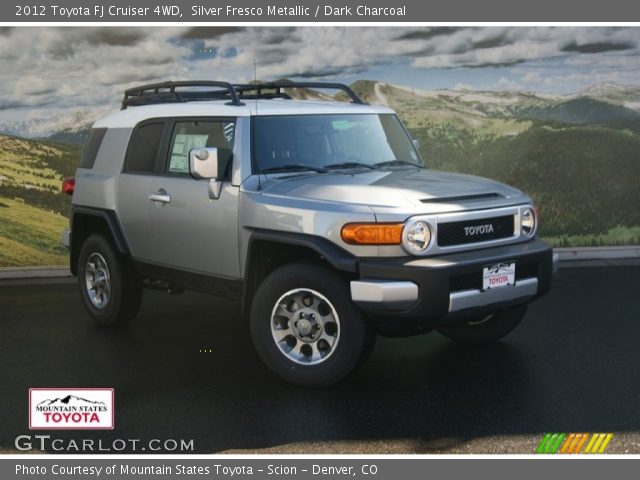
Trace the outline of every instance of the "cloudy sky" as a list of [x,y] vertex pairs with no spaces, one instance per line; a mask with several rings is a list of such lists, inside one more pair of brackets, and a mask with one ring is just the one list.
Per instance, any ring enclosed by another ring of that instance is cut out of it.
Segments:
[[580,27],[368,27],[327,27],[215,28],[163,27],[159,28],[87,27],[48,28],[36,27],[0,27],[0,122],[47,117],[76,109],[117,107],[123,90],[138,83],[172,79],[217,79],[242,82],[254,79],[254,58],[259,79],[267,80],[286,77],[349,82],[359,79],[374,79],[426,89],[520,90],[556,94],[571,94],[598,83],[640,84],[640,28]]

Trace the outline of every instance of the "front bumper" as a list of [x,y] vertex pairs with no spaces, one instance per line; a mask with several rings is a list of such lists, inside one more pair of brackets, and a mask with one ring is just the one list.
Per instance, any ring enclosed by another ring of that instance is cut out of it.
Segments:
[[[359,279],[351,282],[352,299],[357,304],[385,330],[428,330],[471,314],[477,315],[528,302],[546,293],[550,288],[552,276],[557,266],[557,258],[548,244],[542,240],[536,239],[529,242],[425,258],[412,257],[363,259],[358,263]],[[482,270],[484,266],[515,261],[516,267],[516,284],[511,287],[482,291]]]

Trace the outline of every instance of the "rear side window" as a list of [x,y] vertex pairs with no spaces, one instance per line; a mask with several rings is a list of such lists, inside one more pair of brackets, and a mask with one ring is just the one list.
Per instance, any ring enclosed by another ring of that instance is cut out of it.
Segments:
[[136,127],[133,132],[130,140],[125,161],[124,172],[141,173],[154,173],[157,156],[162,142],[164,127],[164,122],[149,123]]
[[107,128],[99,128],[95,129],[91,129],[87,140],[84,146],[79,167],[89,169],[93,168],[97,155],[99,149],[103,139],[107,131]]

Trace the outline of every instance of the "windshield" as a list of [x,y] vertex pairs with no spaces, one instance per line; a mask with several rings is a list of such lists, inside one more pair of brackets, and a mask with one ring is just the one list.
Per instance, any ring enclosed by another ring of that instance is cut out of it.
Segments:
[[322,171],[328,168],[375,168],[397,164],[409,164],[423,167],[422,163],[413,143],[397,117],[392,114],[364,114],[356,115],[331,114],[327,115],[265,116],[254,116],[254,163],[258,172],[270,171],[275,172],[289,169]]

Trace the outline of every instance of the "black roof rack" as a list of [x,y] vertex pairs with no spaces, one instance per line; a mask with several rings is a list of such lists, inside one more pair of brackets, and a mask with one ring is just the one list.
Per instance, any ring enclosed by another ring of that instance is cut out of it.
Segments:
[[315,88],[340,90],[347,94],[354,104],[366,104],[348,85],[336,83],[312,82],[275,82],[255,84],[232,84],[227,82],[213,81],[169,81],[160,83],[149,84],[126,89],[122,103],[123,110],[130,106],[210,100],[229,100],[226,105],[243,106],[242,99],[271,99],[275,98],[292,99],[290,95],[281,90],[289,88]]
[[[338,83],[314,82],[267,82],[269,83],[251,84],[242,84],[234,85],[234,87],[241,97],[247,99],[252,98],[257,98],[261,99],[268,98],[284,98],[289,99],[292,98],[281,89],[294,88],[310,88],[323,89],[340,90],[348,95],[354,104],[366,104],[349,86]],[[264,92],[264,90],[275,90],[273,93]],[[250,95],[245,92],[255,91],[254,95]]]
[[[160,83],[150,84],[135,87],[125,90],[122,105],[123,110],[130,106],[137,106],[153,104],[185,102],[187,101],[221,99],[230,99],[229,105],[241,106],[245,104],[240,101],[237,93],[232,85],[228,82],[212,81],[168,81]],[[196,88],[209,87],[216,88],[212,90],[191,90],[179,91],[186,87]]]

